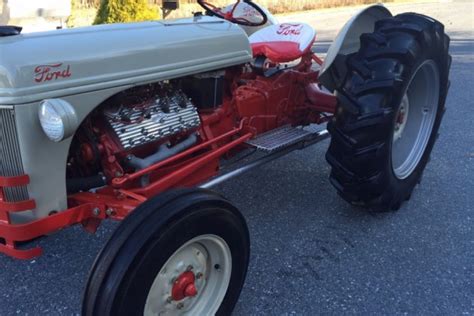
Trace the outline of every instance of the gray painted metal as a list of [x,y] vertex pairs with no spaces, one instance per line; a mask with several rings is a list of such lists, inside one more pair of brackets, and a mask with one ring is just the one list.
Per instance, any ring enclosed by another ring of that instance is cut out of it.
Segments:
[[[409,84],[401,105],[399,111],[405,102],[404,126],[400,133],[398,139],[395,132],[392,144],[392,166],[395,176],[400,179],[406,179],[412,174],[419,164],[424,154],[432,133],[435,122],[437,116],[440,93],[440,76],[438,66],[434,60],[428,60],[419,66]],[[403,126],[396,126],[395,131],[397,127],[401,128]]]
[[335,64],[336,57],[340,54],[342,55],[346,55],[357,52],[360,47],[360,35],[364,33],[373,33],[375,22],[381,19],[393,17],[388,9],[381,4],[377,4],[363,9],[354,15],[344,26],[339,32],[329,49],[323,63],[319,76],[319,80],[325,87],[331,91],[334,91],[335,87],[334,79],[331,70]]
[[[72,104],[81,123],[93,109],[110,97],[133,86],[216,70],[252,61],[252,54],[247,35],[240,27],[213,17],[203,17],[196,19],[182,19],[173,21],[119,24],[36,33],[0,38],[0,103],[2,108],[14,105],[17,131],[24,172],[30,176],[31,182],[28,188],[29,195],[36,201],[37,208],[13,218],[13,223],[21,223],[48,216],[51,211],[60,211],[67,209],[66,176],[66,163],[72,137],[58,143],[51,142],[42,131],[38,118],[39,103],[45,99],[60,98]],[[41,77],[36,71],[38,66],[58,65],[62,66],[50,67],[52,71],[69,69],[68,76],[42,82],[34,81]]]
[[[252,61],[252,54],[247,34],[239,27],[221,19],[206,17],[175,20],[165,24],[161,22],[151,22],[94,26],[83,28],[58,30],[38,33],[22,34],[17,36],[0,38],[0,54],[1,58],[0,77],[0,104],[21,104],[69,95],[130,84],[138,84],[174,78],[223,68]],[[46,81],[43,73],[48,66],[51,73],[58,71],[64,73],[64,78],[60,76]]]
[[[38,116],[39,102],[15,105],[17,131],[24,170],[30,177],[30,183],[28,190],[30,197],[35,199],[37,208],[31,212],[22,213],[20,218],[13,218],[14,223],[20,223],[48,216],[49,212],[67,210],[66,175],[66,163],[72,137],[66,139],[58,143],[51,141],[44,133],[39,122]],[[119,86],[119,87],[87,93],[65,96],[64,100],[75,106],[76,113],[80,122],[98,105],[107,99],[130,86]]]

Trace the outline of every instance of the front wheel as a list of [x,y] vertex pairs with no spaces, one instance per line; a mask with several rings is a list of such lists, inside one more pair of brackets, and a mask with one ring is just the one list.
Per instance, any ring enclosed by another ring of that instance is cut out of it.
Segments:
[[336,91],[339,103],[334,119],[327,127],[333,138],[326,157],[332,168],[331,181],[343,198],[353,204],[370,207],[381,211],[398,209],[402,203],[410,197],[415,186],[420,180],[435,142],[445,108],[445,102],[449,85],[448,77],[451,59],[448,53],[449,39],[442,24],[428,17],[409,13],[378,21],[375,26],[375,32],[361,35],[360,51],[347,57],[345,64],[345,72]]
[[99,255],[91,272],[85,293],[83,305],[83,315],[182,315],[227,315],[231,313],[239,297],[246,275],[250,251],[248,230],[244,219],[235,207],[218,195],[203,190],[186,190],[166,194],[146,202],[125,219]]

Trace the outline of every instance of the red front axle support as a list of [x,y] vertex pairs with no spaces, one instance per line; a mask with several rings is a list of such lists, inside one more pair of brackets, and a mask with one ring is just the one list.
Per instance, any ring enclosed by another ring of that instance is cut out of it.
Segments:
[[[189,178],[188,185],[195,185],[216,174],[216,168],[206,168],[206,166],[214,166],[222,156],[239,146],[252,137],[252,133],[247,133],[234,140],[227,140],[242,131],[242,125],[240,127],[168,159],[145,170],[116,179],[113,184],[117,188],[107,187],[95,193],[86,192],[73,195],[69,197],[69,204],[75,206],[66,210],[26,224],[13,224],[10,219],[10,213],[31,210],[36,207],[34,200],[22,201],[11,203],[4,201],[3,187],[25,186],[29,184],[29,179],[27,175],[12,178],[0,177],[0,252],[15,258],[27,260],[42,255],[42,250],[38,247],[27,249],[18,249],[18,242],[30,241],[34,239],[69,226],[81,223],[87,231],[95,232],[101,221],[108,217],[119,220],[124,218],[139,205],[152,196],[167,189],[179,186],[182,179]],[[147,187],[131,190],[119,187],[125,186],[128,182],[150,173],[159,168],[172,164],[178,160],[186,158],[198,151],[207,149],[206,153],[200,155],[183,168],[179,168],[169,173],[159,181],[153,182]],[[224,145],[218,146],[221,141],[225,141]]]
[[30,210],[36,207],[35,201],[31,200],[14,202],[6,202],[4,196],[4,188],[10,187],[25,186],[29,184],[30,178],[26,175],[15,177],[0,177],[0,242],[0,252],[15,258],[27,260],[38,256],[42,254],[41,248],[37,247],[29,249],[20,249],[16,246],[18,242],[29,241],[44,235],[81,222],[85,224],[88,219],[93,218],[101,219],[106,217],[101,215],[100,211],[106,208],[98,204],[84,204],[60,213],[29,223],[16,225],[11,223],[10,217],[10,213]]

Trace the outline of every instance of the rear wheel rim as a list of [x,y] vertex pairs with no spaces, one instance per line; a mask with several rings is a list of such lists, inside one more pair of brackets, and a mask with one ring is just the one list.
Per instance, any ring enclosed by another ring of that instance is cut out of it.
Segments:
[[408,178],[413,172],[419,164],[424,154],[432,133],[437,114],[439,101],[440,78],[437,64],[432,60],[427,60],[419,66],[409,84],[398,111],[392,141],[392,165],[393,171],[396,177],[401,180]]
[[[226,242],[220,237],[216,235],[201,235],[187,242],[174,253],[163,266],[157,275],[151,287],[145,304],[144,313],[145,316],[157,315],[202,315],[207,314],[211,315],[216,314],[223,301],[230,283],[232,268],[232,258],[230,249]],[[195,286],[197,290],[197,295],[192,297],[186,297],[181,300],[174,300],[172,296],[173,288],[180,276],[191,271],[195,277]]]

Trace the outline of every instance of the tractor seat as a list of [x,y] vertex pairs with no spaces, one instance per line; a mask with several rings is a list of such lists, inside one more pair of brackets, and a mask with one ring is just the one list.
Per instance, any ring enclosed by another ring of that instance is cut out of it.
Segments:
[[285,23],[268,26],[256,32],[249,37],[249,39],[253,52],[254,57],[264,56],[276,63],[285,63],[293,61],[300,58],[310,50],[315,40],[316,32],[311,26],[303,23]]

